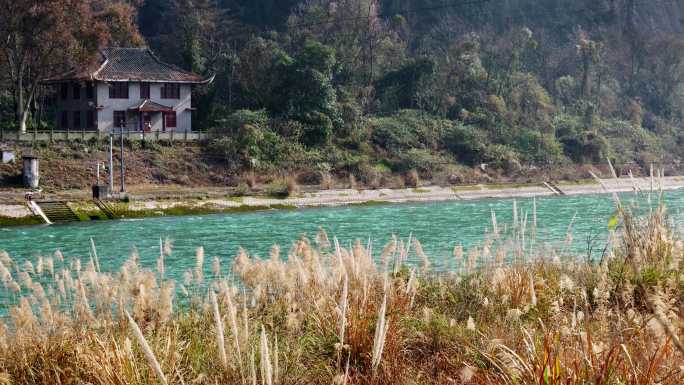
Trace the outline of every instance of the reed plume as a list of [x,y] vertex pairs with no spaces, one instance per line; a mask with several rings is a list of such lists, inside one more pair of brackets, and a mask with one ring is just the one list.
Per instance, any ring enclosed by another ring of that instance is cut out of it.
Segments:
[[128,320],[129,325],[136,339],[141,347],[150,367],[155,373],[159,380],[162,384],[167,385],[168,383],[166,377],[163,372],[153,352],[143,334],[138,325],[128,312],[129,311],[125,311],[125,314]]
[[228,361],[225,348],[223,322],[220,313],[218,304],[215,293],[210,289],[210,300],[212,307],[216,330],[217,345],[222,366],[226,371],[228,368]]

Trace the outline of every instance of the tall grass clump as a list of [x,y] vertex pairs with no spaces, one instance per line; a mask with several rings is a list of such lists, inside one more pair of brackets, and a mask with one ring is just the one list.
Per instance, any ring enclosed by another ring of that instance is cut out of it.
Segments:
[[358,241],[346,247],[321,229],[314,241],[299,237],[286,252],[276,245],[265,260],[240,249],[228,273],[217,258],[206,268],[204,250],[197,248],[194,265],[178,285],[165,275],[165,258],[173,253],[171,243],[162,239],[155,271],[142,266],[134,252],[116,272],[100,271],[94,241],[91,245],[92,258],[84,261],[57,253],[25,262],[0,252],[0,296],[7,311],[0,321],[0,384],[212,384],[221,383],[278,385],[285,384],[679,384],[684,382],[684,265],[684,245],[676,228],[671,225],[664,206],[655,207],[644,217],[633,216],[631,208],[616,200],[616,216],[609,221],[605,251],[592,260],[570,254],[565,243],[550,245],[536,239],[537,221],[514,205],[513,224],[500,223],[492,212],[492,228],[478,245],[466,249],[457,244],[452,255],[442,260],[429,256],[417,239],[393,237],[380,251]]

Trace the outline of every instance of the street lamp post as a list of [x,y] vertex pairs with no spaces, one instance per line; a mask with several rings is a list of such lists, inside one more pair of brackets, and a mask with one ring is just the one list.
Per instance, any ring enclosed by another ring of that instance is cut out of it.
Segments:
[[123,134],[124,126],[124,122],[122,119],[120,122],[120,164],[121,186],[120,191],[121,193],[125,192],[125,173],[124,152],[124,138]]
[[108,158],[109,164],[109,189],[108,193],[109,195],[113,194],[114,183],[113,182],[114,177],[113,176],[114,171],[113,166],[113,130],[110,130],[109,141],[109,160]]

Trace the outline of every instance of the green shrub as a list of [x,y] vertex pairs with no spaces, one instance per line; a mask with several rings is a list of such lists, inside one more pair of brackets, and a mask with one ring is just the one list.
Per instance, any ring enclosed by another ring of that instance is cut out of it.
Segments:
[[326,114],[317,112],[307,114],[304,122],[303,123],[303,131],[301,137],[302,144],[309,146],[324,146],[330,144],[333,130],[333,125],[332,121]]
[[452,124],[450,121],[434,117],[420,111],[412,110],[403,110],[394,115],[388,117],[374,118],[369,121],[369,125],[371,132],[371,142],[375,145],[391,152],[395,153],[412,148],[423,148],[436,150],[441,146],[443,135],[451,128]]
[[444,140],[445,146],[458,160],[471,165],[484,161],[485,157],[485,152],[490,141],[488,135],[482,130],[476,127],[459,124],[450,128],[445,134]]
[[390,168],[387,164],[383,163],[379,163],[373,164],[364,163],[359,165],[358,172],[353,173],[360,178],[358,179],[362,182],[367,186],[373,188],[379,188],[383,180],[389,177],[392,173]]
[[250,110],[239,110],[222,119],[218,119],[218,126],[210,130],[210,132],[213,136],[234,135],[240,134],[240,131],[247,128],[266,129],[269,123],[269,116],[265,110],[254,111]]
[[601,135],[597,135],[593,133],[583,133],[581,134],[568,135],[559,139],[564,148],[564,152],[572,159],[577,162],[582,163],[588,162],[595,163],[604,161],[609,154],[610,147],[605,137]]
[[293,194],[297,193],[299,191],[299,187],[294,179],[294,178],[289,177],[280,178],[273,181],[266,186],[265,191],[268,196],[277,198],[282,199],[286,198]]
[[523,156],[525,160],[534,162],[553,163],[559,163],[564,157],[562,145],[554,135],[546,134],[537,131],[527,130],[522,130],[517,137],[515,145],[517,152]]
[[420,175],[427,178],[431,178],[433,174],[438,171],[447,163],[454,162],[452,160],[430,151],[421,149],[412,149],[398,154],[398,160],[393,165],[393,170],[399,173],[405,173],[411,170],[415,170],[420,173]]
[[509,173],[520,171],[521,167],[519,159],[514,150],[507,146],[498,144],[488,145],[485,151],[483,159],[485,163],[492,167],[503,170]]
[[248,184],[244,182],[240,182],[235,188],[232,192],[231,196],[239,197],[248,195],[250,193],[251,189]]

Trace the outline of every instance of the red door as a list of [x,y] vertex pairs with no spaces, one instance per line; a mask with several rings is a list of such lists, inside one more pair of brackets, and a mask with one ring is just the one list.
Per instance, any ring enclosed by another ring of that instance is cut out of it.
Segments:
[[151,130],[151,116],[149,112],[145,112],[143,115],[144,129],[146,132],[150,132]]

